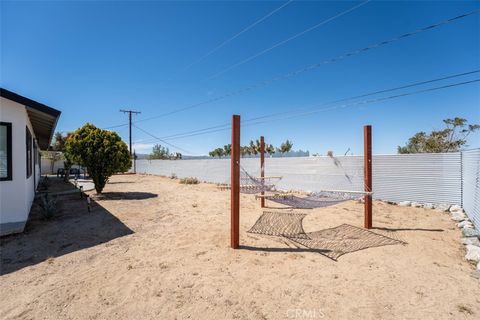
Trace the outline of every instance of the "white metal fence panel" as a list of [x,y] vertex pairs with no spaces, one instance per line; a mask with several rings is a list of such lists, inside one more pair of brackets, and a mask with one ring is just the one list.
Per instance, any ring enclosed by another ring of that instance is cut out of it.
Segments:
[[[376,155],[373,156],[373,186],[374,198],[395,201],[402,201],[407,200],[428,203],[462,204],[461,161],[460,153],[443,154]],[[268,158],[265,162],[265,172],[267,176],[284,176],[281,180],[277,182],[277,188],[287,190],[319,191],[324,189],[363,190],[363,156],[341,156],[332,158],[328,157]],[[179,177],[195,177],[203,181],[218,183],[228,183],[230,172],[230,159],[213,159],[211,160],[143,160],[137,161],[137,172],[168,176],[175,174]],[[260,171],[259,158],[246,158],[241,160],[241,167],[254,176],[258,176]]]
[[464,209],[469,217],[475,225],[477,229],[480,229],[480,149],[476,149],[474,150],[466,151],[462,152],[462,177],[463,205]]
[[[313,191],[325,189],[363,190],[363,157],[349,156],[336,158],[324,157],[273,158],[265,158],[265,176],[283,176],[281,180],[275,181],[278,189]],[[214,159],[210,160],[137,160],[137,172],[167,176],[174,174],[179,178],[190,177],[195,177],[203,181],[218,183],[230,183],[230,159]],[[240,166],[252,176],[259,176],[260,172],[259,158],[243,158]]]
[[461,204],[462,197],[461,188],[461,157],[460,153],[442,153],[438,154],[416,154],[394,155],[379,155],[373,156],[373,189],[375,198],[393,201],[414,201],[424,203],[432,203]]

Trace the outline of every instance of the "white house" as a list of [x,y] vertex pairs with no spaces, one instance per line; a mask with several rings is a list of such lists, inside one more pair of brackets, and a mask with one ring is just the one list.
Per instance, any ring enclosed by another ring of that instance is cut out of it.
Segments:
[[33,202],[40,175],[40,150],[48,148],[61,112],[57,110],[7,90],[0,87],[0,236],[23,231]]

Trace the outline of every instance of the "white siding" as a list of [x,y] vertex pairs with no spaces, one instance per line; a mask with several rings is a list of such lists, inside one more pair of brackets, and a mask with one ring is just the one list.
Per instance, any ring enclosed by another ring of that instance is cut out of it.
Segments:
[[0,97],[0,121],[12,123],[12,181],[0,181],[0,224],[4,225],[11,223],[25,223],[27,219],[34,197],[34,184],[35,176],[33,173],[27,180],[26,175],[26,150],[25,145],[26,135],[25,128],[28,127],[34,138],[34,133],[27,114],[25,107],[7,99]]

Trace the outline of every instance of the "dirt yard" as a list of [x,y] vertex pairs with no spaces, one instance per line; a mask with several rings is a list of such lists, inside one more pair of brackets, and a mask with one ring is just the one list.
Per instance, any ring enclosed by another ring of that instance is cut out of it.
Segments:
[[[473,266],[464,260],[464,250],[460,242],[461,233],[447,214],[422,208],[400,207],[379,202],[374,203],[374,232],[389,234],[406,243],[372,248],[345,254],[335,261],[313,250],[298,247],[283,239],[248,233],[262,212],[253,195],[241,195],[241,250],[232,250],[229,246],[229,192],[219,190],[211,184],[181,185],[177,179],[137,175],[114,176],[106,187],[104,198],[93,201],[91,213],[87,211],[86,201],[77,194],[62,197],[59,203],[60,211],[54,220],[44,221],[35,206],[25,233],[1,238],[0,319],[338,319],[478,319],[480,315],[480,281],[472,276]],[[363,205],[354,200],[326,208],[300,211],[307,214],[303,222],[305,231],[315,231],[346,224],[361,227],[363,222]],[[276,203],[266,202],[269,206],[280,207]]]

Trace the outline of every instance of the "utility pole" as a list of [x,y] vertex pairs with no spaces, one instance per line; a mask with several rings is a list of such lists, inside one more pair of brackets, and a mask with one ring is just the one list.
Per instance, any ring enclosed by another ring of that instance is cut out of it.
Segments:
[[129,146],[130,156],[132,156],[132,114],[138,114],[142,113],[138,111],[128,110],[121,109],[120,112],[127,113],[129,114]]

